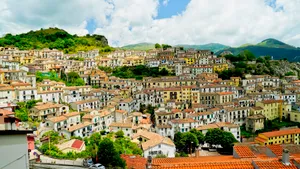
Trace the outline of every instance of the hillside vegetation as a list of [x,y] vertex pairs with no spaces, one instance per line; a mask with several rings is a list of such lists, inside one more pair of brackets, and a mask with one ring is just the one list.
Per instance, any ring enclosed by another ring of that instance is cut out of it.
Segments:
[[123,46],[122,49],[129,50],[146,50],[155,49],[155,45],[152,43],[137,43],[139,44],[134,44]]
[[300,49],[284,43],[275,39],[267,39],[255,45],[249,45],[251,44],[245,45],[240,46],[242,47],[232,48],[227,48],[216,53],[219,54],[224,51],[229,51],[236,55],[246,50],[250,51],[251,52],[258,57],[261,56],[269,56],[273,57],[274,60],[277,60],[286,58],[290,61],[291,61],[295,62],[300,61]]
[[219,52],[217,51],[223,50],[227,48],[228,48],[230,47],[222,44],[216,43],[208,43],[210,44],[198,45],[184,45],[186,44],[180,45],[175,45],[178,46],[186,48],[184,49],[189,49],[191,48],[199,50],[210,50],[214,52]]
[[299,76],[300,74],[300,63],[292,62],[287,61],[287,59],[273,60],[272,61],[270,56],[260,57],[256,57],[254,54],[247,50],[246,50],[237,55],[226,55],[225,57],[226,59],[231,61],[231,66],[232,67],[227,70],[220,72],[218,72],[220,77],[223,79],[229,79],[233,76],[244,77],[245,75],[246,74],[263,75],[267,74],[273,76],[281,77],[290,75],[294,75]]
[[66,53],[74,53],[78,51],[85,51],[89,50],[98,49],[104,52],[108,52],[112,50],[112,48],[108,46],[108,41],[104,36],[100,35],[93,35],[79,36],[70,34],[64,30],[57,28],[49,28],[47,29],[42,29],[35,31],[31,31],[26,33],[15,35],[10,34],[6,34],[4,37],[0,38],[0,46],[5,47],[17,47],[21,50],[37,49],[41,49],[45,48],[62,50]]

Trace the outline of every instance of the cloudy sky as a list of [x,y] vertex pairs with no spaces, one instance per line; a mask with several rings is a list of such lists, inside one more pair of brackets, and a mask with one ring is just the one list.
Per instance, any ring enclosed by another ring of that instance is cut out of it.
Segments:
[[120,46],[142,42],[154,42],[173,44],[203,44],[213,42],[234,46],[238,46],[247,43],[257,43],[267,38],[276,38],[290,44],[300,47],[300,0],[188,0],[0,0],[0,35],[11,33],[15,34],[48,27],[57,27],[62,28],[73,34],[84,35],[88,33],[106,35],[111,46]]

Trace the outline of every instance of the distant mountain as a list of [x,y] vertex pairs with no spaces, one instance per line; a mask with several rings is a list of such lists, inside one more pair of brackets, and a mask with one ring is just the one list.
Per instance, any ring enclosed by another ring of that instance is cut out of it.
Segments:
[[[184,47],[186,49],[195,48],[193,49],[202,50],[210,50],[214,52],[228,48],[230,47],[222,44],[214,43],[208,43],[210,44],[198,45],[190,45],[186,44],[178,45],[174,45],[177,47]],[[154,43],[138,43],[136,44],[132,44],[121,47],[122,49],[131,50],[148,50],[156,48]]]
[[131,50],[148,50],[153,49],[155,48],[155,44],[151,43],[139,43],[135,44],[132,44],[121,47],[122,49]]
[[198,45],[188,45],[184,44],[180,45],[175,45],[177,46],[184,47],[186,49],[195,48],[193,49],[202,50],[210,50],[214,52],[216,52],[230,47],[222,44],[216,43],[208,43],[210,44]]
[[257,44],[257,46],[267,47],[278,48],[294,49],[295,49],[295,47],[284,43],[278,40],[270,38],[270,39],[263,40],[263,41]]
[[249,44],[234,48],[233,47],[221,50],[216,53],[216,54],[220,54],[224,51],[229,51],[236,55],[245,50],[248,50],[258,57],[261,56],[273,56],[273,59],[279,60],[280,59],[286,58],[290,61],[300,61],[300,48],[297,48],[275,39],[267,39],[255,45],[253,45]]

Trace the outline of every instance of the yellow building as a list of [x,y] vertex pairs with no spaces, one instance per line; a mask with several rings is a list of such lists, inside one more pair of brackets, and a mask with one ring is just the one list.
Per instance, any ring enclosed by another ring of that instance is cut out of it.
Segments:
[[297,122],[299,122],[300,124],[300,112],[296,111],[291,111],[293,112],[290,112],[288,116],[289,116],[290,121]]
[[241,79],[240,77],[230,77],[230,79],[234,82],[235,86],[239,86]]
[[235,83],[231,80],[222,80],[222,84],[230,86],[235,86]]
[[176,100],[176,102],[181,102],[182,100],[181,92],[181,88],[179,87],[174,87],[172,88],[165,88],[163,91],[163,99],[165,103],[170,100]]
[[4,75],[4,71],[1,71],[0,69],[0,84],[3,84],[4,82],[5,76]]
[[213,64],[213,71],[216,72],[221,72],[225,70],[228,70],[228,64],[227,63],[223,63],[221,64]]
[[273,120],[277,118],[282,117],[282,100],[263,100],[265,101],[258,102],[257,101],[256,106],[259,106],[263,108],[263,114],[266,118],[268,120]]
[[25,56],[27,57],[23,57],[23,60],[22,58],[20,63],[23,64],[28,64],[33,63],[34,59],[34,57],[32,56]]
[[184,59],[186,64],[191,65],[195,64],[195,58],[193,57],[185,57]]
[[234,93],[232,92],[218,92],[217,95],[216,100],[216,104],[221,104],[225,103],[232,102],[234,95]]
[[255,139],[255,143],[257,143],[261,145],[265,145],[280,144],[299,144],[300,134],[300,129],[298,128],[296,129],[281,130],[279,131],[267,132],[259,134]]
[[152,78],[145,80],[144,84],[145,88],[167,88],[172,87],[189,86],[196,85],[196,81],[192,79],[186,80],[188,79],[180,79],[177,77],[173,76],[169,76],[169,77],[156,78]]
[[143,57],[133,56],[129,57],[128,57],[123,60],[123,62],[122,66],[131,66],[144,65],[145,63],[145,61]]

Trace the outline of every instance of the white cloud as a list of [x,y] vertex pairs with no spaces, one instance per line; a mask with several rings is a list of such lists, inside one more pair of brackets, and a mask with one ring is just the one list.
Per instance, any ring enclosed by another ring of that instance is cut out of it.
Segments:
[[168,5],[169,0],[163,0],[163,5],[166,6]]
[[[275,9],[266,4],[264,0],[253,0],[249,1],[233,0],[193,0],[187,5],[186,10],[179,14],[166,19],[156,19],[159,5],[165,4],[169,0],[164,0],[162,4],[157,0],[68,0],[64,1],[58,0],[0,0],[0,35],[7,32],[18,33],[27,31],[31,29],[39,29],[42,27],[57,26],[65,29],[71,33],[82,35],[87,33],[86,25],[88,20],[92,18],[97,24],[97,28],[94,33],[104,34],[108,39],[110,44],[117,46],[141,42],[154,42],[174,44],[201,44],[215,42],[236,46],[246,43],[256,43],[264,39],[273,37],[296,46],[300,46],[300,17],[299,12],[300,4],[300,0],[277,0]],[[278,10],[280,6],[283,10]]]

